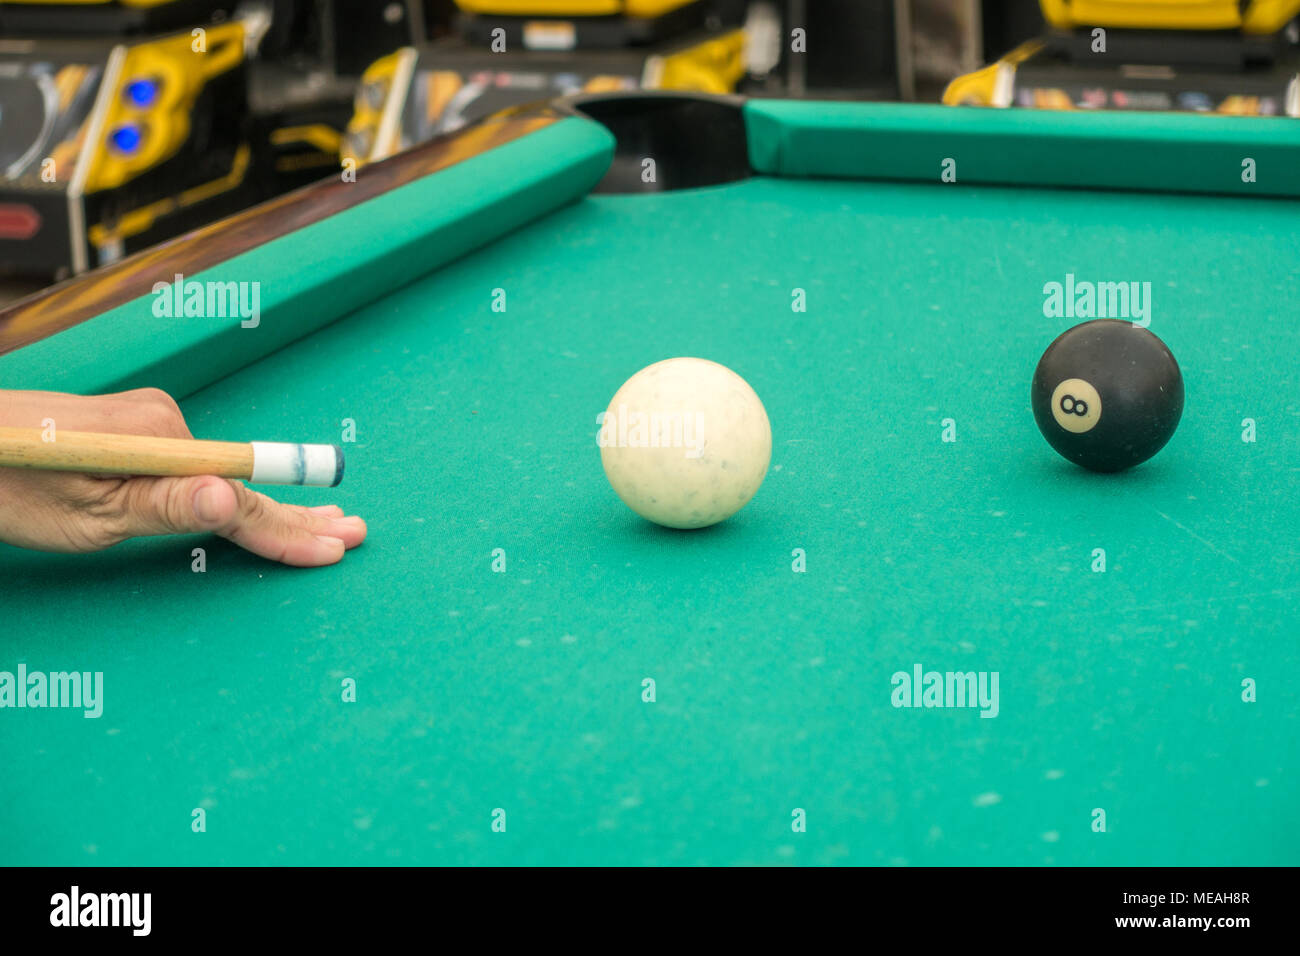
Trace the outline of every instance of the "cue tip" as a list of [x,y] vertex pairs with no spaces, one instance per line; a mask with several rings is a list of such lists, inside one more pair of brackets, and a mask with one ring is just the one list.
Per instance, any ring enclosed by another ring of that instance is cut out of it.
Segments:
[[345,469],[345,457],[343,448],[338,445],[332,445],[335,455],[335,471],[333,480],[330,487],[337,487],[341,482],[343,478]]

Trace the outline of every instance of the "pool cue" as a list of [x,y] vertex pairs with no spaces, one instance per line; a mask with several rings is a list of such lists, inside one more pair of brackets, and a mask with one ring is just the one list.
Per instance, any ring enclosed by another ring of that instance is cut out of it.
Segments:
[[241,443],[57,430],[52,441],[46,441],[44,429],[0,427],[0,466],[18,468],[132,476],[194,476],[209,475],[246,480],[256,483],[334,487],[341,482],[344,470],[344,454],[339,446],[264,442]]

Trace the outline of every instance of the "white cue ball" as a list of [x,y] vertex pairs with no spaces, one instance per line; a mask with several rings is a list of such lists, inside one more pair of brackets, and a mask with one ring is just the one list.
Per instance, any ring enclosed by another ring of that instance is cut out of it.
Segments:
[[606,412],[599,437],[603,467],[613,489],[627,506],[648,520],[667,527],[683,529],[703,528],[728,518],[750,501],[763,480],[771,458],[771,431],[767,414],[755,391],[736,373],[718,363],[698,358],[673,358],[653,364],[636,373],[616,392]]

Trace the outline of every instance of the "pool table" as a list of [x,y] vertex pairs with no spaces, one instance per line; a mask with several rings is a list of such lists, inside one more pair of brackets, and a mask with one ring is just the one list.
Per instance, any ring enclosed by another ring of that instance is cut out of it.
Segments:
[[[263,489],[293,503],[338,503],[369,521],[369,539],[329,569],[291,570],[207,537],[137,539],[97,555],[38,554],[0,545],[0,670],[101,672],[104,710],[0,709],[0,864],[467,864],[1269,865],[1300,863],[1300,128],[1291,121],[1168,114],[1077,114],[889,104],[790,102],[668,94],[585,97],[512,112],[252,210],[0,312],[0,386],[93,393],[155,385],[176,395],[196,437],[344,443],[348,470],[338,489]],[[635,370],[679,354],[711,358],[742,374],[763,400],[773,428],[772,465],[756,497],[733,518],[703,531],[673,531],[647,523],[618,501],[600,468],[597,416]],[[1064,282],[1149,282],[1144,317],[1180,360],[1188,397],[1179,432],[1153,460],[1121,474],[1090,474],[1057,456],[1035,429],[1029,383],[1042,350],[1080,315],[1050,314],[1045,288]],[[258,290],[257,315],[166,314],[176,276]],[[976,674],[997,697],[939,708],[903,681],[926,674]]]

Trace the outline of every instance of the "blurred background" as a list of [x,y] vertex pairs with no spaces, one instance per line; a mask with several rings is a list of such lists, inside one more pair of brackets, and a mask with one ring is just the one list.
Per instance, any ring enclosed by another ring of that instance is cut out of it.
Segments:
[[501,110],[583,90],[670,89],[776,97],[916,101],[985,108],[1166,110],[1275,117],[1283,123],[1299,117],[1300,0],[1003,0],[239,0],[0,0],[0,303],[129,255],[323,177],[347,172]]

